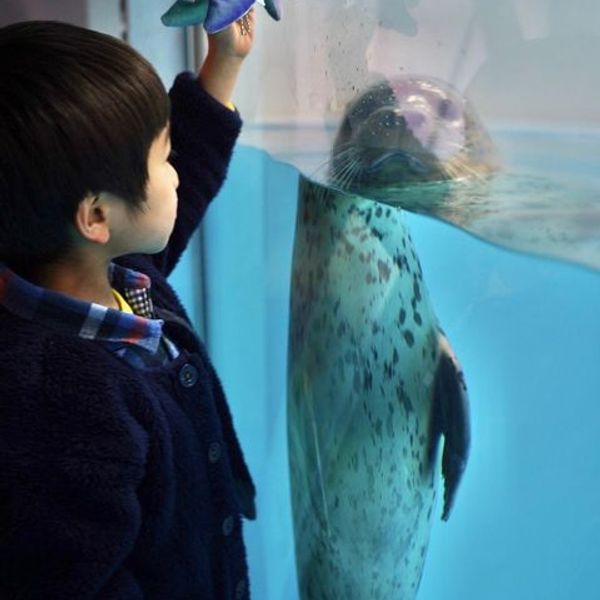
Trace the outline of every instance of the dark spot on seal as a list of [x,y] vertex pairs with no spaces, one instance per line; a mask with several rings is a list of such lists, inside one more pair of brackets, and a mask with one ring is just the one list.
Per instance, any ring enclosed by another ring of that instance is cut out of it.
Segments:
[[372,389],[372,383],[373,379],[372,372],[367,368],[364,373],[364,382],[363,387],[365,391],[368,391]]
[[401,383],[396,389],[399,404],[404,408],[407,415],[414,412],[414,408],[409,396],[404,389],[404,387]]
[[404,338],[406,342],[409,347],[413,347],[414,343],[414,336],[410,330],[405,330],[403,333]]
[[403,325],[406,319],[406,312],[403,308],[401,309],[400,310],[399,317],[399,321],[401,325]]
[[414,312],[413,318],[415,323],[420,326],[421,324],[422,326],[422,319],[421,315],[417,312]]
[[371,229],[371,234],[379,240],[382,240],[383,238],[383,234],[377,229],[373,227]]
[[389,267],[386,262],[385,262],[380,259],[379,261],[378,259],[378,267],[380,282],[383,280],[384,282],[388,282],[390,277],[391,271]]
[[419,301],[422,299],[421,294],[420,286],[416,279],[415,280],[413,285],[413,289],[416,300]]
[[394,373],[394,371],[392,365],[386,361],[384,361],[384,379],[387,380],[391,379]]
[[397,250],[392,259],[394,265],[395,265],[401,272],[404,267],[404,259],[405,257]]

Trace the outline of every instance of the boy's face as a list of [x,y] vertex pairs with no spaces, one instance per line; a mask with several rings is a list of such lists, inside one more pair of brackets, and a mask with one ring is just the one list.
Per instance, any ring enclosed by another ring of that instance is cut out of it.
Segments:
[[171,149],[169,125],[159,134],[150,147],[148,159],[148,172],[149,176],[146,188],[146,200],[139,211],[132,212],[124,208],[123,218],[112,228],[111,237],[116,250],[115,255],[134,253],[154,254],[164,249],[168,241],[174,226],[177,210],[177,195],[176,191],[179,184],[179,179],[176,171],[168,160]]

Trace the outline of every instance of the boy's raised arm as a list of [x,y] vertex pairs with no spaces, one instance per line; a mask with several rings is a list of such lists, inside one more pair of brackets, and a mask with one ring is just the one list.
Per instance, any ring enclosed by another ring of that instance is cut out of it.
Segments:
[[208,36],[208,51],[207,56],[200,70],[199,77],[205,90],[222,104],[228,105],[231,101],[242,63],[251,50],[254,41],[255,23],[255,17],[254,8],[243,18],[243,23],[235,23],[227,29],[218,33]]
[[178,173],[180,182],[178,193],[179,201],[176,223],[167,248],[153,258],[156,266],[167,275],[172,271],[205,213],[209,203],[217,194],[225,178],[234,145],[241,128],[241,119],[231,103],[232,95],[243,61],[252,48],[255,25],[254,9],[248,13],[243,28],[237,21],[224,31],[208,36],[208,54],[196,78],[189,73],[180,74],[169,93],[172,107],[171,120],[172,163]]

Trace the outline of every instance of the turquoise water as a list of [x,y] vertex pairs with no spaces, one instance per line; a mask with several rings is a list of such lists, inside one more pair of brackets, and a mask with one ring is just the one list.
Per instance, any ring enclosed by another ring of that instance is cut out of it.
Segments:
[[[421,215],[408,214],[408,220],[435,310],[463,365],[470,391],[473,434],[471,458],[449,523],[435,522],[418,600],[494,600],[600,598],[600,573],[597,568],[600,551],[600,392],[600,273],[574,264],[520,253],[483,241],[450,224]],[[287,328],[290,266],[295,221],[297,172],[252,148],[238,147],[225,187],[208,214],[205,231],[207,338],[209,348],[228,393],[236,425],[258,487],[258,521],[245,526],[254,596],[263,600],[296,600],[295,572],[288,485],[285,429]],[[543,137],[520,131],[507,140],[530,158],[530,163],[519,162],[528,178],[558,171]],[[596,161],[571,153],[569,170],[573,180],[560,176],[564,185],[598,191]]]

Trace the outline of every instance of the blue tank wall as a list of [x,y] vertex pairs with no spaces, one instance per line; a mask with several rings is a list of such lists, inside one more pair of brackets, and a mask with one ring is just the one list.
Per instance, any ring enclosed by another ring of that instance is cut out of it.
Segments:
[[[597,315],[600,287],[599,274],[575,266],[519,254],[489,245],[451,226],[420,216],[407,216],[434,307],[464,367],[470,390],[473,431],[471,460],[450,522],[434,524],[419,600],[538,598],[553,600],[600,597],[600,577],[597,570],[597,540],[600,536],[600,486],[597,482],[600,464],[597,436],[600,413],[599,395],[600,325]],[[264,600],[295,600],[296,594],[288,484],[285,421],[285,383],[289,279],[295,217],[297,172],[258,151],[239,146],[224,188],[211,209],[205,223],[206,246],[207,332],[210,351],[228,394],[240,437],[257,484],[259,520],[246,527],[254,597]]]

